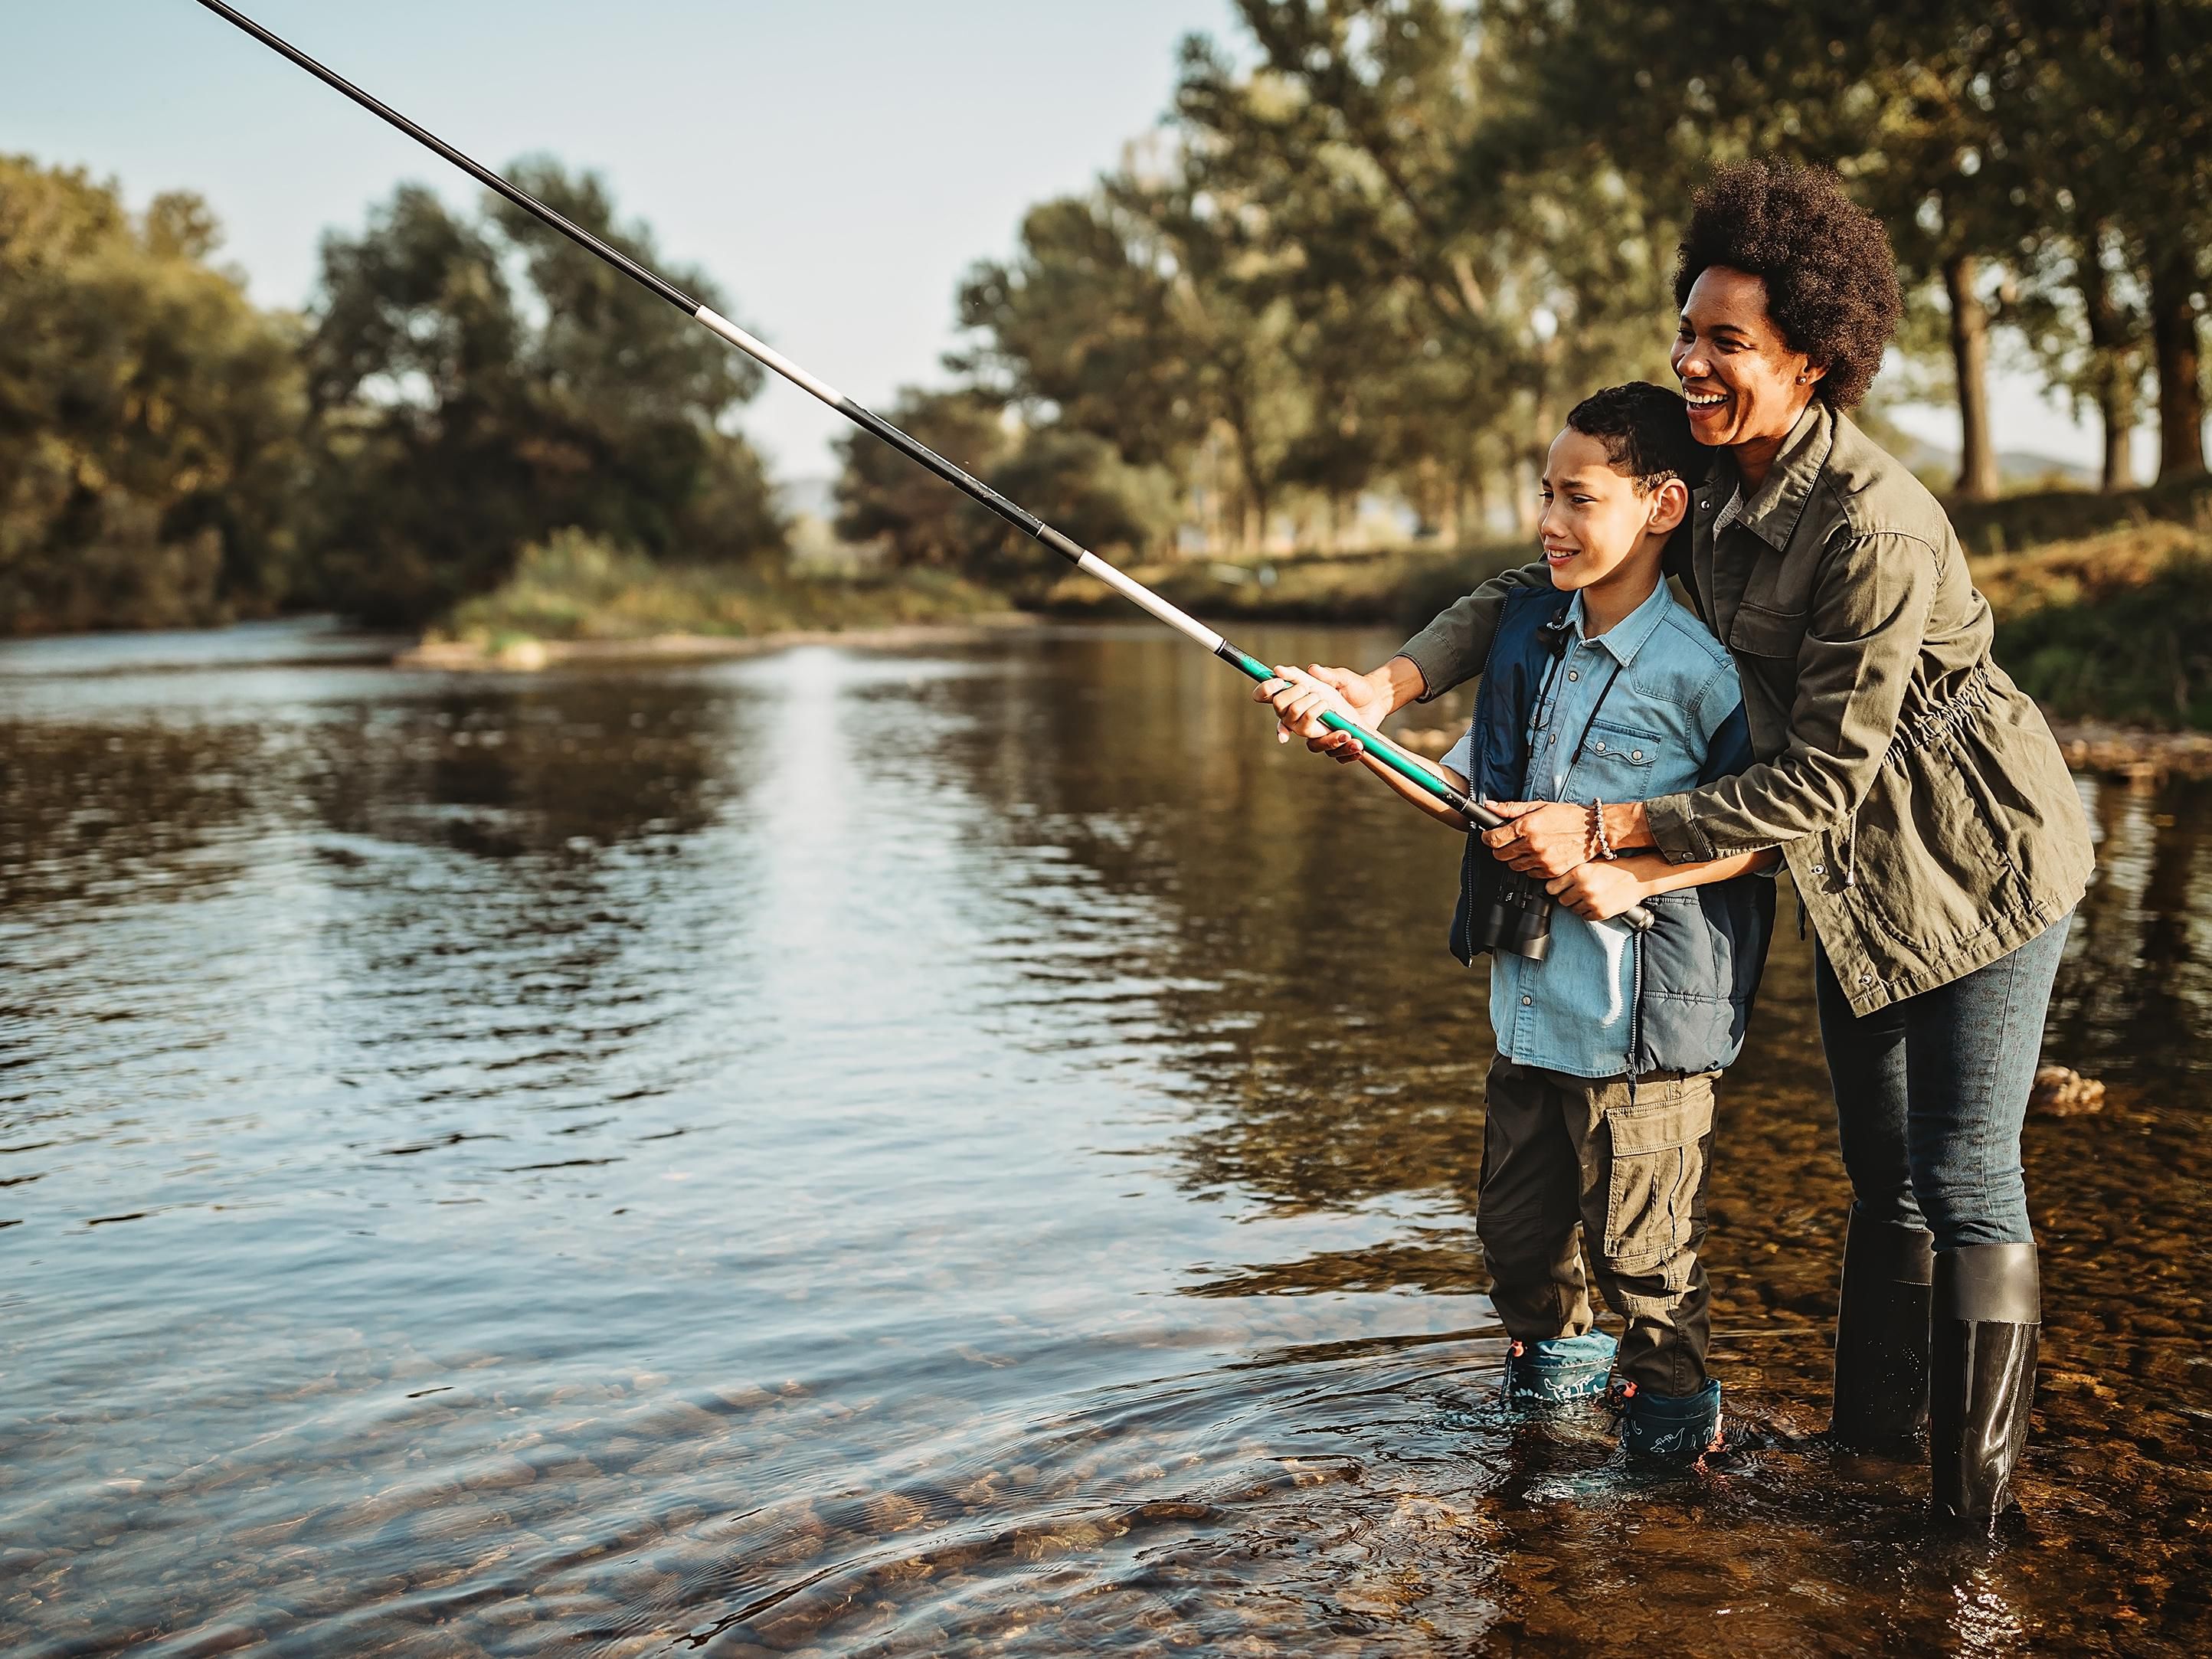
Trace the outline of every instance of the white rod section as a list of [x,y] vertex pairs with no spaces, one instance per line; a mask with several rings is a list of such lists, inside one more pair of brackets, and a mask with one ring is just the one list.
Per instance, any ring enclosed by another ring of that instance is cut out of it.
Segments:
[[1223,644],[1223,638],[1143,585],[1139,584],[1095,554],[1085,551],[1075,567],[1109,586],[1156,618],[1212,652]]
[[732,322],[703,306],[695,313],[695,319],[730,343],[827,404],[836,408],[844,402],[840,393]]

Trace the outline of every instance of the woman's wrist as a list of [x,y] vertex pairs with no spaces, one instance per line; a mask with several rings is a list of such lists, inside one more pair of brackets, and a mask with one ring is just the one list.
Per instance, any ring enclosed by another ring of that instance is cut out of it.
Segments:
[[1606,839],[1616,854],[1652,850],[1656,845],[1644,807],[1641,801],[1623,804],[1609,803],[1603,807],[1603,819]]

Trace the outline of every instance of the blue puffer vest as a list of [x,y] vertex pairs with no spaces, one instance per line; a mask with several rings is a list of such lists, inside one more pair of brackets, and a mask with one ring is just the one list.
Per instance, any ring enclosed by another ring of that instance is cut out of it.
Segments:
[[[1657,1070],[1704,1071],[1724,1067],[1739,1054],[1771,934],[1775,883],[1763,875],[1748,875],[1648,900],[1657,924],[1634,938],[1636,953],[1631,1076]],[[1507,596],[1478,690],[1473,724],[1471,793],[1486,800],[1523,799],[1528,760],[1527,739],[1534,705],[1553,659],[1542,630],[1565,612],[1571,596],[1551,588],[1516,588]],[[1452,952],[1462,963],[1473,965],[1472,922],[1485,908],[1504,870],[1478,836],[1469,835],[1450,938]],[[1747,719],[1739,707],[1709,744],[1700,782],[1733,775],[1753,763]]]

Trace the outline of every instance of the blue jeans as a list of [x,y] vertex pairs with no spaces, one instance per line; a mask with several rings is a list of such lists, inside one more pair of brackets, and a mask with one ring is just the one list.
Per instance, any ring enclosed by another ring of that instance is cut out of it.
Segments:
[[1823,1043],[1835,1093],[1842,1157],[1854,1191],[1856,1212],[1873,1221],[1927,1228],[1938,1250],[2033,1241],[2020,1147],[2049,999],[2069,931],[2069,915],[2014,951],[1972,973],[1861,1018],[1854,1017],[1825,953],[1816,948],[1815,987]]

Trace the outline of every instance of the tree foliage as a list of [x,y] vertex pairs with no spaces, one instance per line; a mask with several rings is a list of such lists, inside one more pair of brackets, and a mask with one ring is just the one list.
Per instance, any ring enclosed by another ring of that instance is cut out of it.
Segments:
[[[665,306],[504,202],[458,213],[425,189],[404,185],[358,232],[325,239],[319,293],[307,318],[255,308],[237,276],[210,263],[220,240],[215,217],[197,197],[162,196],[133,216],[111,183],[0,157],[0,632],[203,623],[316,602],[378,620],[419,623],[499,580],[524,545],[573,526],[658,558],[711,562],[780,560],[786,534],[759,458],[731,424],[761,373]],[[611,243],[652,262],[647,234],[621,226],[602,185],[541,161],[516,169],[518,182]]]
[[[501,579],[522,546],[572,526],[656,556],[726,562],[781,554],[785,534],[756,452],[725,422],[759,385],[761,371],[617,272],[502,200],[473,218],[458,215],[422,187],[403,186],[358,236],[330,235],[305,355],[325,458],[316,493],[320,569],[331,598],[356,613],[419,622]],[[658,257],[646,232],[619,227],[603,185],[544,161],[517,167],[515,183],[610,244],[651,265]],[[671,275],[718,309],[727,304],[694,271]]]
[[76,171],[42,169],[27,159],[0,157],[0,634],[111,625],[176,627],[265,612],[283,597],[295,572],[304,389],[292,319],[257,312],[235,278],[206,263],[218,244],[213,217],[197,198],[165,195],[133,216],[112,191]]
[[2014,0],[1869,9],[1837,0],[1717,0],[1693,11],[1614,0],[1237,0],[1240,41],[1186,40],[1167,125],[1086,192],[1032,209],[1011,258],[979,264],[959,294],[970,344],[948,360],[963,394],[1013,409],[1030,433],[1087,434],[1128,463],[1175,473],[1182,522],[1218,548],[1330,538],[1363,495],[1397,495],[1445,537],[1464,537],[1485,503],[1529,501],[1531,471],[1567,405],[1601,382],[1667,376],[1673,257],[1691,197],[1718,162],[1762,154],[1831,167],[1888,225],[1909,297],[1904,390],[1955,397],[1961,412],[1960,495],[1988,495],[1998,486],[1986,381],[1998,354],[2026,345],[2057,392],[2100,412],[2108,429],[2108,485],[2127,483],[2126,438],[2154,400],[2166,475],[2202,469],[2198,337],[2212,258],[2212,69],[2206,0]]

